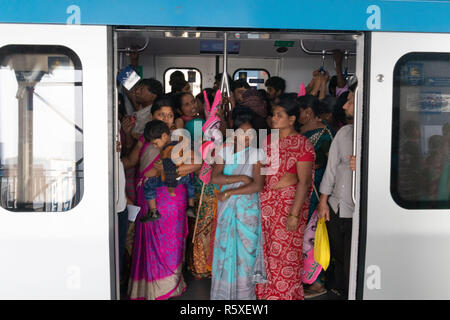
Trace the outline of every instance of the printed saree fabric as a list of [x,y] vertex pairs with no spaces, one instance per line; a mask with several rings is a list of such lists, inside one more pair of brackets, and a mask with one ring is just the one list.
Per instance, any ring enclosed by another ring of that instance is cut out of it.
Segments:
[[[313,146],[316,156],[315,166],[314,185],[318,193],[319,192],[320,184],[322,179],[325,172],[326,167],[327,163],[329,150],[333,139],[333,135],[331,131],[328,127],[311,130],[304,133],[304,135],[309,139]],[[315,192],[313,192],[311,196],[310,202],[310,206],[308,214],[308,221],[316,208],[319,201]]]
[[[218,202],[217,221],[215,235],[212,267],[211,300],[256,300],[255,287],[256,283],[265,281],[265,270],[262,246],[261,217],[259,193],[242,195],[233,195],[223,202]],[[249,160],[251,154],[258,152],[256,148],[248,148],[234,154],[231,160],[226,160],[223,174],[228,175],[246,175],[253,178],[253,165]],[[223,186],[222,191],[239,187],[242,182]]]
[[[271,300],[302,300],[304,296],[301,278],[301,272],[303,264],[302,251],[303,241],[309,207],[309,201],[312,191],[312,186],[300,212],[298,228],[293,232],[286,230],[286,221],[296,197],[296,185],[288,186],[277,190],[273,189],[285,174],[293,169],[298,161],[315,161],[314,148],[307,138],[300,134],[287,137],[279,140],[279,166],[277,172],[271,175],[267,175],[264,188],[261,194],[262,224],[264,255],[268,283],[256,285],[256,294],[258,299]],[[270,167],[271,163],[272,145],[267,142],[266,151]],[[314,165],[311,173],[314,177]]]
[[[174,190],[175,196],[170,195],[166,186],[161,187],[156,190],[156,206],[161,215],[159,220],[143,223],[139,220],[147,209],[147,204],[143,195],[143,174],[152,168],[154,163],[159,157],[158,155],[143,171],[139,172],[137,192],[138,204],[141,208],[136,220],[136,226],[129,285],[129,294],[131,299],[163,300],[180,295],[187,289],[182,274],[182,267],[184,248],[184,243],[188,233],[186,212],[187,204],[187,191],[185,185],[180,184]],[[149,145],[144,145],[143,149]]]

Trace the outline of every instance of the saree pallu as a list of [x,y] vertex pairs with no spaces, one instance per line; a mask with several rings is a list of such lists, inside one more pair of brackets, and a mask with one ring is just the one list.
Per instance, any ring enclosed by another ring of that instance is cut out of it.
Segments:
[[[130,299],[137,299],[160,300],[180,295],[187,289],[182,274],[182,266],[185,240],[188,234],[186,213],[187,205],[187,191],[185,185],[179,184],[174,191],[176,196],[171,196],[165,186],[156,189],[156,206],[161,215],[159,220],[143,223],[139,219],[148,211],[148,205],[143,192],[145,178],[144,174],[151,169],[159,157],[159,153],[138,175],[136,183],[137,204],[141,209],[135,221],[135,234],[129,284],[129,293]],[[150,143],[145,143],[140,152],[141,160],[145,150],[149,147]]]
[[[193,245],[191,238],[188,239],[190,248],[188,263],[188,268],[195,278],[207,278],[211,276],[211,263],[212,259],[210,257],[212,250],[211,246],[213,221],[216,214],[217,206],[217,201],[215,195],[215,190],[217,189],[217,185],[211,184],[206,184],[204,188],[203,198],[199,212],[197,227]],[[196,188],[196,207],[198,207],[202,185],[201,181],[196,174],[193,182]],[[190,218],[190,232],[192,235],[195,227],[195,218]]]
[[[264,256],[268,282],[256,285],[256,294],[258,299],[271,300],[304,300],[304,295],[301,277],[301,272],[303,265],[302,251],[304,234],[309,208],[309,202],[312,191],[312,185],[298,216],[299,223],[296,230],[291,232],[286,229],[287,218],[295,200],[297,184],[276,190],[273,189],[287,172],[292,172],[298,161],[316,161],[313,147],[307,138],[301,135],[293,135],[279,140],[279,168],[275,174],[266,176],[264,188],[260,195],[261,208]],[[266,142],[266,154],[271,160],[271,145]],[[314,180],[314,165],[311,173]]]
[[[256,300],[255,287],[256,283],[266,282],[266,276],[262,244],[261,213],[258,193],[243,195],[233,195],[225,201],[218,203],[217,220],[214,245],[211,290],[211,300]],[[253,176],[253,165],[246,160],[245,164],[225,165],[224,175],[242,175]],[[236,158],[247,153],[256,152],[256,149],[246,149],[235,154]],[[224,186],[223,191],[236,188],[242,185],[241,182]]]
[[162,300],[181,295],[187,289],[182,274],[182,266],[185,240],[188,234],[186,213],[187,203],[187,191],[185,185],[180,184],[174,189],[176,196],[170,196],[166,186],[157,189],[156,205],[161,215],[159,220],[143,223],[139,221],[143,213],[139,212],[136,221],[136,230],[130,278],[130,299]]
[[[320,196],[319,190],[321,181],[325,172],[328,158],[328,153],[333,139],[333,135],[331,131],[328,127],[307,131],[304,134],[310,141],[313,145],[316,156],[315,168],[314,181],[314,185],[316,189]],[[319,200],[315,192],[313,192],[310,199],[310,206],[308,214],[308,221],[315,210],[318,204]]]

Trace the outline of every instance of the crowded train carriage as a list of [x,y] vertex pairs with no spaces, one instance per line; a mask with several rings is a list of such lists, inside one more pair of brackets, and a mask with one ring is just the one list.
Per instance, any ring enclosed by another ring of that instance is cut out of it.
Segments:
[[[140,1],[111,5],[105,0],[80,0],[71,4],[29,0],[0,4],[0,299],[212,299],[217,300],[388,299],[448,299],[450,256],[449,158],[450,141],[450,27],[446,23],[450,8],[447,1],[344,1],[338,9],[332,0],[321,0],[320,11],[315,3],[303,1],[268,2],[256,9],[254,3],[231,1],[221,4],[209,1],[172,2]],[[314,257],[316,230],[324,220],[329,240],[329,262]]]

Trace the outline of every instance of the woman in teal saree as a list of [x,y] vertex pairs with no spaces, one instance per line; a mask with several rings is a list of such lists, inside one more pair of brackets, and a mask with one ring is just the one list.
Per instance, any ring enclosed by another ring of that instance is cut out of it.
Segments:
[[[216,163],[212,176],[212,183],[220,184],[221,188],[218,196],[217,226],[215,234],[212,268],[211,300],[256,300],[255,284],[265,281],[265,270],[262,243],[261,214],[259,192],[263,189],[264,179],[260,172],[263,155],[262,150],[250,146],[251,138],[241,135],[242,139],[238,137],[236,143],[224,148],[224,164]],[[238,128],[247,133],[252,129],[251,120],[252,122],[251,111],[247,113],[238,113],[234,119],[234,129]]]

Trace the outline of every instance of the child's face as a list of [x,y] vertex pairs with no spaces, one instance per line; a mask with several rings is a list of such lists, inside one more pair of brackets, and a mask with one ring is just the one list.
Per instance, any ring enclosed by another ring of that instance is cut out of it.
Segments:
[[165,145],[170,141],[170,136],[165,133],[163,133],[161,137],[162,138],[154,139],[152,142],[153,145],[157,148],[161,150],[162,150]]

